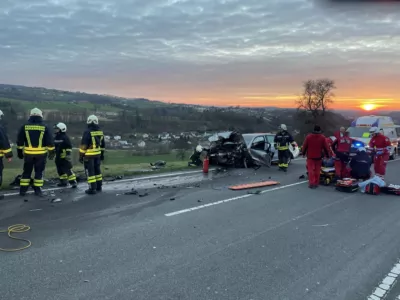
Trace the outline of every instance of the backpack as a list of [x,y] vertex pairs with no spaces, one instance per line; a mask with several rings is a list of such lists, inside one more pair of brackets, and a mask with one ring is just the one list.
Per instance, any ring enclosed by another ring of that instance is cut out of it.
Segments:
[[380,188],[377,184],[373,183],[370,183],[366,185],[365,189],[365,193],[368,194],[372,195],[376,195],[380,194]]

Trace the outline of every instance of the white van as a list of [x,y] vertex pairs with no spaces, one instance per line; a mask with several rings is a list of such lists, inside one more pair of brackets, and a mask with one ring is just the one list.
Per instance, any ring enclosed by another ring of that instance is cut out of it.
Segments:
[[370,136],[369,129],[372,127],[376,127],[381,130],[383,130],[383,134],[391,140],[392,146],[390,150],[390,159],[395,159],[398,153],[398,147],[400,139],[400,126],[394,124],[393,118],[386,116],[376,116],[372,115],[370,116],[366,116],[360,117],[353,121],[348,129],[350,137],[354,139],[362,142],[368,145],[370,140]]

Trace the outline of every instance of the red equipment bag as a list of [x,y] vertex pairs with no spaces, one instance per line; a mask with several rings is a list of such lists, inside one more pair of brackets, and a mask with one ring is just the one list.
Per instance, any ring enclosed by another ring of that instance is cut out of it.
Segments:
[[386,194],[399,195],[400,197],[400,185],[388,184],[390,185],[380,188],[381,192]]
[[373,183],[368,183],[370,184],[366,185],[365,189],[365,193],[368,194],[372,195],[376,195],[380,194],[380,188],[377,184]]
[[337,180],[336,186],[336,190],[341,191],[339,192],[353,193],[358,191],[359,190],[358,181],[355,179],[349,178],[345,178],[341,180]]

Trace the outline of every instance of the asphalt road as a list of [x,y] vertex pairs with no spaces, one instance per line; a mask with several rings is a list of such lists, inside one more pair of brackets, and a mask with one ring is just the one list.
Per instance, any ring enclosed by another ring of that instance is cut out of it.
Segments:
[[[396,280],[388,281],[387,277],[395,276],[400,250],[398,235],[400,224],[400,199],[396,196],[352,194],[341,193],[328,186],[311,191],[299,176],[305,172],[304,160],[293,161],[288,174],[278,172],[276,168],[255,170],[235,170],[214,175],[188,175],[183,177],[128,183],[107,184],[104,194],[86,197],[81,191],[66,191],[39,200],[31,196],[24,199],[12,197],[0,202],[0,227],[21,223],[30,225],[33,230],[22,235],[32,240],[32,247],[24,251],[12,253],[0,253],[0,300],[79,300],[83,299],[148,300],[236,300],[329,300],[382,299],[377,289],[381,285],[388,300],[395,300],[400,293]],[[255,182],[270,179],[280,181],[280,186],[261,189],[262,193],[254,195],[227,189],[231,184]],[[388,165],[387,180],[395,184],[400,163],[396,160]],[[2,234],[0,238],[0,247],[19,246]],[[135,187],[143,197],[123,194]],[[48,200],[59,197],[63,200],[59,203],[52,203]]]

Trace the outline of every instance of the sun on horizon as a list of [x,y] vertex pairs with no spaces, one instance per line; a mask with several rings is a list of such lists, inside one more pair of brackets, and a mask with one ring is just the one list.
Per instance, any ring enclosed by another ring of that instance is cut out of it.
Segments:
[[371,111],[376,109],[379,107],[375,104],[371,103],[364,103],[366,104],[362,104],[360,107],[364,110],[367,111]]

